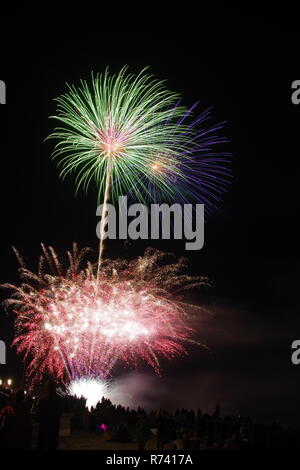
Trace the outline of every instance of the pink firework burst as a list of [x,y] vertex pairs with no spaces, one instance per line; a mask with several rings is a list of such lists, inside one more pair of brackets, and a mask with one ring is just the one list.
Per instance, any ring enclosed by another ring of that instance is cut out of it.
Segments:
[[75,243],[72,252],[68,252],[69,266],[65,270],[52,247],[42,246],[43,254],[40,259],[38,275],[26,269],[19,254],[21,276],[24,281],[20,287],[8,284],[2,286],[12,290],[12,297],[4,302],[16,315],[16,336],[14,342],[18,353],[24,354],[24,360],[29,359],[27,370],[28,378],[34,382],[40,380],[46,372],[59,380],[71,380],[77,377],[107,377],[117,359],[128,365],[136,367],[140,361],[144,361],[156,371],[160,372],[159,358],[163,356],[169,359],[187,353],[186,343],[195,343],[193,330],[188,324],[188,316],[182,302],[183,291],[208,285],[208,280],[203,277],[186,275],[186,261],[151,249],[146,250],[145,255],[132,261],[124,260],[105,260],[101,268],[101,275],[98,281],[95,274],[96,268],[86,260],[87,249],[79,251]]

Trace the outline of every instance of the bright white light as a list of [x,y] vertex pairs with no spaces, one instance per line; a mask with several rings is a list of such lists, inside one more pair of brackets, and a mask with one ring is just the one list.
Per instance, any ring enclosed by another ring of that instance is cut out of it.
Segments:
[[119,321],[119,314],[115,314],[115,321],[112,320],[110,324],[107,328],[103,328],[102,333],[107,337],[111,337],[116,336],[120,338],[120,339],[131,340],[139,336],[149,336],[150,331],[141,324],[135,321],[130,321],[124,322],[124,314]]
[[101,400],[103,396],[108,398],[109,388],[108,382],[102,379],[96,378],[82,377],[84,378],[76,379],[71,381],[68,387],[68,392],[72,395],[76,396],[79,398],[83,396],[86,400],[86,405],[90,410],[92,406],[95,407],[97,403]]

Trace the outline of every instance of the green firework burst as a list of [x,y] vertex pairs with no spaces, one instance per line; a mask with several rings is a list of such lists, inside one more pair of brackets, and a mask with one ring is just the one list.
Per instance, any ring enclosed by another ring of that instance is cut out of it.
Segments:
[[[76,191],[81,187],[87,191],[93,180],[98,188],[98,203],[104,196],[109,181],[111,195],[114,200],[120,195],[129,193],[142,203],[148,198],[155,199],[155,194],[149,190],[149,184],[169,199],[173,199],[187,181],[188,177],[182,169],[189,158],[189,150],[194,144],[194,132],[192,127],[184,124],[183,120],[187,112],[186,108],[178,104],[181,96],[168,90],[165,85],[165,81],[160,81],[145,73],[145,68],[137,75],[128,74],[126,65],[117,75],[110,75],[108,69],[102,75],[92,76],[90,84],[82,79],[79,86],[68,85],[68,92],[57,99],[57,115],[50,117],[60,121],[60,126],[47,138],[59,140],[52,157],[59,160],[60,174],[62,178],[73,172],[76,176]],[[173,181],[180,181],[180,185],[176,186]]]

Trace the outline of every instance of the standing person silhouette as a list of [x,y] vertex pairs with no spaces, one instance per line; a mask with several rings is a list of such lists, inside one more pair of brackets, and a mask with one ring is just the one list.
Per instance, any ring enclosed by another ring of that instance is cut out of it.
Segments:
[[2,426],[2,438],[0,442],[0,448],[8,450],[30,450],[32,433],[32,426],[30,412],[25,403],[25,394],[23,389],[16,391],[15,400],[11,405],[9,404],[4,407],[0,414],[0,423]]
[[63,410],[61,398],[56,393],[56,387],[54,381],[49,381],[47,385],[47,395],[40,400],[37,408],[36,419],[39,423],[39,429],[37,445],[38,450],[56,450],[58,446],[59,431],[60,425],[60,417]]

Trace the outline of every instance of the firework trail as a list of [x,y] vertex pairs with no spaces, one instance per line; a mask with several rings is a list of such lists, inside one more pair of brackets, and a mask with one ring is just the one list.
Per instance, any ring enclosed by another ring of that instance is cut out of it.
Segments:
[[27,369],[28,377],[33,383],[42,379],[45,373],[50,374],[60,380],[69,382],[82,377],[99,377],[104,379],[109,375],[117,360],[131,367],[137,367],[142,360],[160,374],[159,357],[170,359],[188,352],[185,345],[197,342],[193,339],[194,331],[188,325],[188,315],[183,301],[185,292],[210,285],[205,277],[188,275],[184,259],[177,260],[169,255],[150,249],[146,250],[145,255],[131,261],[120,259],[112,261],[104,259],[99,280],[96,275],[97,268],[85,259],[89,249],[79,250],[74,243],[72,252],[68,252],[69,265],[65,270],[53,249],[42,245],[43,253],[40,259],[38,274],[33,273],[26,268],[22,259],[17,252],[21,265],[20,272],[24,282],[19,287],[8,284],[1,286],[13,291],[10,299],[6,300],[6,306],[16,314],[16,336],[14,342],[18,353],[24,354],[24,360],[30,359]]
[[98,264],[98,277],[102,258],[106,208],[110,195],[114,201],[121,195],[126,194],[141,202],[165,201],[188,202],[194,200],[206,204],[207,211],[214,210],[230,180],[228,166],[230,154],[218,152],[215,148],[217,144],[225,143],[228,139],[217,136],[224,123],[209,127],[206,122],[210,119],[211,110],[207,109],[196,118],[192,118],[196,105],[188,109],[180,104],[180,95],[167,90],[164,81],[160,81],[142,71],[137,75],[128,74],[126,65],[117,75],[110,75],[107,69],[102,75],[92,76],[91,84],[82,80],[79,87],[68,86],[69,91],[57,99],[57,116],[50,116],[59,121],[60,125],[48,138],[58,140],[53,156],[61,168],[61,178],[71,173],[76,174],[76,192],[81,186],[86,192],[92,180],[96,183],[98,190],[98,202],[103,201]]

